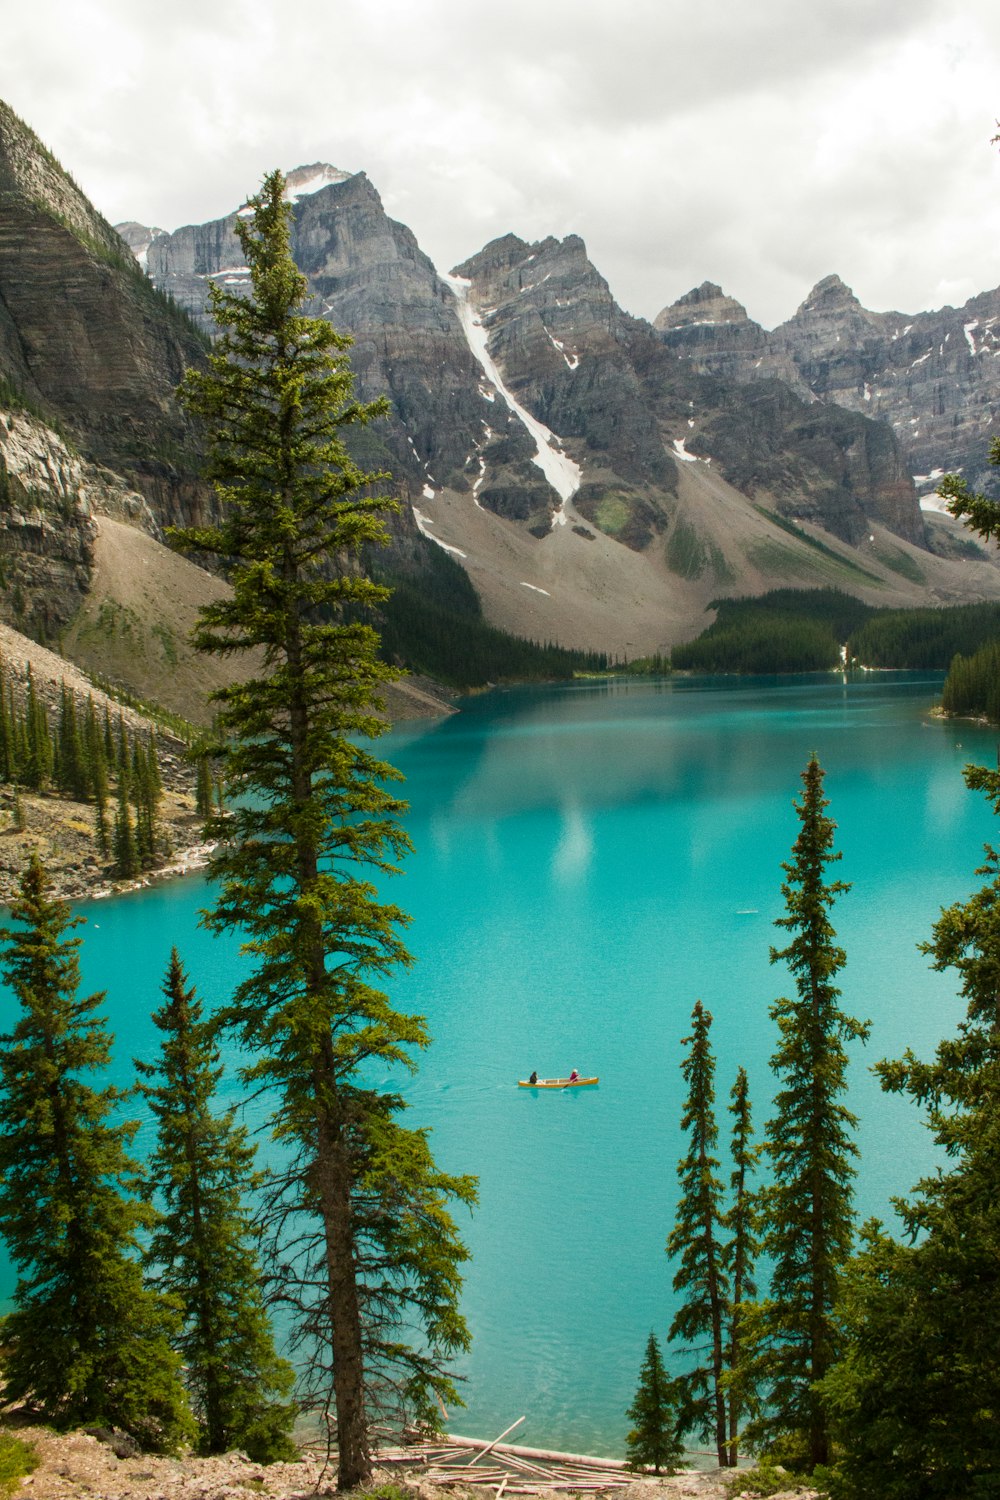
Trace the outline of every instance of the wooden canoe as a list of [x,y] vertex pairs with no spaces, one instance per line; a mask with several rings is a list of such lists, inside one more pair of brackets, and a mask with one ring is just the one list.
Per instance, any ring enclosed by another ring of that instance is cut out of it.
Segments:
[[599,1081],[598,1076],[582,1077],[572,1080],[570,1078],[538,1079],[533,1084],[528,1080],[518,1080],[518,1086],[522,1088],[555,1089],[597,1085]]

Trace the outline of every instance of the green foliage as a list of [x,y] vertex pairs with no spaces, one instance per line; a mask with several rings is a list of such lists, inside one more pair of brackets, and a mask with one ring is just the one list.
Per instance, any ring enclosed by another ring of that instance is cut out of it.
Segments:
[[850,657],[867,666],[878,668],[947,670],[956,653],[972,654],[988,643],[1000,641],[1000,605],[987,603],[938,608],[873,611],[865,623],[851,632],[848,647]]
[[[924,949],[931,956],[933,969],[956,972],[968,1009],[955,1037],[940,1042],[932,1062],[921,1062],[908,1050],[900,1061],[878,1064],[883,1088],[906,1095],[927,1111],[928,1123],[948,1165],[918,1183],[910,1199],[897,1201],[907,1243],[894,1242],[876,1222],[866,1227],[865,1242],[846,1279],[842,1309],[846,1333],[845,1356],[823,1385],[842,1447],[836,1494],[860,1500],[876,1491],[889,1500],[963,1500],[995,1494],[1000,1466],[1000,1368],[996,1356],[1000,1311],[1000,1005],[1000,854],[987,844],[986,861],[977,873],[989,879],[969,900],[943,910]],[[1000,772],[968,766],[965,780],[1000,809]]]
[[20,1481],[25,1478],[37,1468],[40,1461],[36,1450],[32,1444],[6,1431],[0,1430],[0,1495],[14,1495],[20,1486]]
[[87,673],[88,679],[108,697],[121,704],[134,709],[160,728],[188,745],[194,743],[202,732],[185,718],[149,700],[143,699],[121,685],[96,673]]
[[358,566],[360,555],[386,538],[382,516],[393,505],[376,492],[383,475],[361,472],[343,442],[344,433],[385,413],[385,402],[364,406],[353,400],[346,339],[325,322],[300,314],[306,284],[292,262],[283,178],[273,172],[236,226],[252,282],[249,299],[211,288],[211,309],[221,334],[204,371],[189,372],[181,393],[208,428],[221,523],[180,533],[180,544],[231,561],[232,595],[203,609],[195,639],[200,649],[224,654],[263,647],[262,674],[220,691],[218,753],[233,804],[212,866],[219,894],[206,920],[213,929],[239,928],[254,966],[218,1019],[250,1059],[244,1077],[275,1100],[271,1125],[282,1147],[265,1192],[275,1294],[286,1302],[308,1364],[302,1391],[322,1413],[335,1409],[340,1489],[362,1485],[371,1474],[370,1424],[377,1412],[402,1408],[424,1418],[456,1394],[444,1361],[470,1337],[458,1308],[464,1250],[449,1210],[449,1202],[472,1203],[475,1183],[437,1171],[425,1133],[401,1125],[402,1099],[369,1081],[428,1043],[423,1020],[393,1010],[379,983],[410,958],[398,933],[406,914],[380,898],[373,881],[393,874],[409,843],[398,822],[402,804],[389,785],[399,774],[372,754],[368,741],[383,731],[379,688],[390,676],[365,613],[385,604],[386,593]]
[[748,1429],[751,1446],[760,1447],[782,1436],[789,1438],[796,1458],[807,1471],[829,1460],[829,1423],[814,1386],[830,1370],[840,1349],[836,1306],[841,1272],[851,1248],[853,1226],[852,1193],[855,1118],[839,1098],[846,1089],[846,1041],[867,1038],[868,1026],[842,1012],[834,979],[846,960],[828,916],[835,899],[849,889],[845,882],[825,880],[826,867],[842,857],[832,849],[835,824],[826,814],[822,769],[814,756],[803,774],[803,795],[795,807],[801,824],[782,887],[787,915],[776,920],[792,937],[785,948],[771,950],[771,963],[784,962],[795,980],[796,998],[781,998],[770,1008],[780,1036],[770,1064],[780,1083],[766,1131],[764,1149],[774,1181],[760,1196],[764,1251],[772,1261],[770,1297],[750,1311],[745,1327],[751,1338],[750,1362],[768,1403]]
[[852,574],[876,584],[882,584],[881,578],[856,562],[840,553],[786,517],[760,506],[755,506],[756,510],[775,526],[798,539],[845,573]]
[[874,547],[874,554],[888,569],[916,584],[926,584],[926,575],[914,557],[900,548],[885,544]]
[[299,1456],[289,1436],[297,1408],[286,1399],[295,1379],[290,1365],[277,1358],[263,1301],[254,1234],[243,1199],[255,1183],[253,1167],[254,1150],[235,1118],[236,1106],[216,1117],[212,1107],[223,1069],[208,1025],[174,948],[163,988],[165,1003],[152,1017],[163,1037],[156,1063],[136,1062],[144,1095],[157,1124],[156,1145],[148,1166],[149,1178],[162,1211],[145,1256],[158,1286],[182,1312],[183,1325],[171,1342],[183,1361],[187,1389],[200,1426],[199,1451],[210,1454],[242,1449],[255,1461],[265,1463]]
[[625,1414],[634,1425],[626,1436],[626,1450],[629,1466],[636,1469],[652,1466],[656,1473],[673,1471],[683,1456],[684,1448],[678,1429],[678,1407],[682,1399],[678,1384],[668,1376],[655,1335],[650,1332],[635,1398]]
[[[35,401],[20,387],[7,377],[0,373],[0,409],[19,412],[32,417],[58,435],[71,452],[76,452],[76,447],[56,413]],[[2,497],[6,503],[8,497],[5,493]]]
[[968,658],[958,654],[952,662],[942,692],[942,709],[948,713],[965,717],[983,717],[993,724],[1000,724],[1000,640],[980,649]]
[[727,1379],[725,1383],[729,1422],[728,1466],[735,1467],[738,1461],[740,1433],[745,1417],[757,1412],[756,1383],[752,1375],[752,1348],[747,1347],[745,1305],[756,1296],[755,1266],[759,1250],[759,1215],[751,1181],[756,1169],[759,1151],[753,1144],[752,1112],[746,1070],[740,1066],[731,1092],[729,1110],[732,1120],[731,1149],[730,1206],[722,1221],[728,1234],[727,1262],[730,1278],[730,1297],[728,1315]]
[[673,668],[710,672],[773,673],[826,670],[840,663],[840,648],[855,627],[872,613],[871,608],[834,589],[810,591],[778,589],[758,597],[713,601],[718,618],[695,641],[672,648]]
[[688,1135],[688,1152],[677,1167],[681,1190],[666,1253],[679,1262],[672,1287],[684,1295],[672,1321],[669,1338],[680,1340],[700,1358],[676,1382],[683,1398],[680,1430],[714,1438],[720,1467],[728,1463],[727,1405],[723,1388],[724,1354],[724,1328],[729,1306],[729,1285],[724,1247],[719,1238],[724,1212],[716,1151],[718,1134],[714,1113],[714,1062],[709,1037],[713,1017],[697,1000],[692,1013],[692,1034],[683,1041],[688,1050],[681,1069],[688,1088],[680,1126]]
[[115,874],[122,879],[131,879],[138,875],[142,867],[129,798],[129,776],[120,770],[118,780],[118,804],[114,822],[111,845]]
[[772,1458],[765,1455],[760,1458],[753,1468],[741,1471],[728,1480],[728,1491],[735,1496],[751,1495],[765,1497],[788,1492],[796,1487],[795,1476],[784,1466]]
[[465,572],[439,548],[426,541],[421,556],[425,567],[418,579],[388,567],[371,564],[371,576],[392,591],[378,608],[381,659],[412,671],[424,673],[462,691],[494,682],[570,679],[576,671],[605,671],[609,663],[605,653],[577,651],[521,639],[489,625],[483,620],[478,599]]
[[674,668],[710,672],[776,673],[832,669],[841,662],[841,647],[846,645],[848,661],[873,668],[946,670],[957,652],[971,654],[988,643],[1000,641],[1000,604],[973,604],[945,608],[877,609],[832,588],[814,591],[782,589],[756,597],[713,601],[718,617],[696,640],[673,648],[672,659]]
[[[987,541],[1000,538],[1000,502],[971,491],[966,481],[956,475],[946,475],[938,484],[938,493],[949,501],[948,510],[956,517],[964,520],[971,530]],[[993,438],[989,453],[989,461],[991,465],[1000,467],[1000,438]]]
[[362,1500],[411,1500],[410,1493],[402,1486],[388,1481],[362,1491]]
[[137,1123],[116,1118],[123,1096],[116,1088],[95,1088],[95,1078],[108,1063],[111,1040],[97,1011],[103,996],[77,997],[79,939],[64,936],[75,925],[65,904],[50,897],[48,878],[33,855],[10,911],[16,926],[2,929],[3,961],[0,972],[20,1004],[20,1017],[0,1041],[0,1228],[18,1274],[13,1310],[3,1328],[9,1348],[4,1361],[5,1401],[28,1401],[58,1428],[95,1423],[122,1427],[147,1448],[170,1451],[190,1435],[190,1417],[180,1383],[178,1362],[167,1341],[174,1319],[168,1307],[144,1286],[138,1262],[138,1237],[150,1226],[150,1212],[140,1197],[136,1165],[127,1152]]
[[684,578],[691,580],[699,578],[705,570],[708,555],[705,543],[698,531],[682,518],[677,518],[668,538],[666,549],[666,560],[671,571]]

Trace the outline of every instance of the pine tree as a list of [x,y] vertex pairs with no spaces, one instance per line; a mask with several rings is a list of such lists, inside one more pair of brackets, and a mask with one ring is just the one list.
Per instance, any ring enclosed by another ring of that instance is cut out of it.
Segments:
[[152,1016],[163,1037],[157,1063],[136,1062],[145,1095],[157,1123],[156,1147],[147,1169],[163,1209],[146,1256],[158,1286],[183,1310],[183,1329],[173,1342],[183,1361],[187,1387],[200,1428],[199,1451],[218,1454],[238,1447],[259,1463],[298,1456],[288,1434],[297,1410],[287,1399],[294,1378],[290,1365],[277,1358],[263,1301],[254,1234],[242,1197],[254,1186],[253,1149],[235,1118],[235,1106],[217,1117],[212,1110],[223,1069],[194,990],[186,988],[186,976],[174,948],[163,988],[166,1003]]
[[211,817],[213,810],[213,785],[210,758],[207,754],[199,754],[196,759],[196,789],[195,794],[196,810],[199,815],[206,820]]
[[25,728],[22,779],[25,786],[32,790],[44,790],[51,780],[54,762],[54,749],[45,708],[36,691],[30,663],[28,668],[24,722]]
[[826,867],[842,857],[832,849],[835,824],[826,814],[822,769],[814,756],[803,774],[804,792],[795,808],[802,824],[782,888],[787,914],[776,922],[793,935],[787,947],[771,950],[771,962],[785,962],[795,981],[796,998],[780,998],[770,1009],[780,1035],[770,1066],[781,1082],[766,1129],[764,1151],[772,1169],[773,1183],[761,1196],[763,1249],[773,1261],[770,1298],[758,1306],[753,1320],[756,1372],[766,1393],[767,1407],[748,1430],[755,1446],[783,1437],[792,1462],[809,1470],[829,1460],[829,1420],[814,1386],[830,1371],[840,1348],[835,1310],[841,1273],[851,1249],[853,1231],[852,1192],[855,1118],[839,1098],[846,1089],[846,1041],[867,1038],[868,1026],[843,1013],[834,979],[846,960],[828,916],[835,899],[850,888],[843,881],[825,882]]
[[130,775],[130,784],[135,812],[135,838],[139,867],[145,869],[149,868],[154,861],[155,851],[155,838],[153,824],[153,791],[150,780],[148,763],[143,745],[137,738],[132,743]]
[[0,656],[0,779],[5,783],[12,782],[16,776],[15,738],[9,699],[9,694],[5,664]]
[[[1000,1328],[1000,923],[1000,852],[987,844],[986,862],[976,873],[990,878],[969,900],[943,910],[925,950],[937,971],[955,970],[968,1010],[956,1037],[940,1042],[933,1062],[920,1062],[910,1050],[900,1060],[877,1065],[884,1089],[907,1095],[922,1107],[947,1164],[919,1183],[909,1199],[895,1201],[907,1242],[895,1242],[876,1221],[866,1226],[864,1246],[849,1270],[841,1306],[846,1325],[845,1356],[824,1382],[824,1393],[835,1414],[841,1455],[841,1494],[861,1499],[877,1492],[888,1500],[963,1500],[996,1493],[1000,1471],[1000,1362],[996,1359]],[[964,774],[970,788],[984,791],[1000,813],[1000,772],[969,766]]]
[[90,780],[84,744],[79,730],[74,696],[63,681],[60,697],[60,715],[57,742],[57,785],[77,801],[84,801],[89,794]]
[[680,1127],[689,1134],[688,1152],[677,1168],[681,1189],[674,1225],[667,1243],[667,1253],[680,1262],[673,1279],[674,1289],[685,1296],[670,1325],[670,1340],[679,1339],[702,1358],[678,1379],[683,1394],[682,1429],[714,1440],[720,1466],[728,1465],[727,1407],[723,1385],[724,1363],[724,1325],[728,1309],[729,1286],[720,1234],[724,1211],[718,1158],[714,1155],[718,1137],[714,1111],[714,1063],[709,1036],[712,1018],[699,999],[692,1012],[692,1034],[683,1041],[688,1050],[681,1069],[689,1088]]
[[128,879],[134,878],[140,871],[140,858],[129,800],[130,780],[126,770],[119,770],[118,802],[112,837],[112,853],[116,874],[119,878]]
[[116,746],[111,717],[110,706],[106,701],[105,706],[103,724],[103,733],[106,763],[109,767],[116,766]]
[[65,936],[81,919],[70,920],[67,905],[51,897],[44,868],[33,854],[10,912],[17,926],[0,930],[4,954],[0,972],[20,1003],[20,1018],[0,1043],[0,1228],[18,1273],[14,1310],[5,1322],[4,1400],[29,1402],[59,1428],[88,1423],[120,1426],[149,1448],[171,1450],[190,1433],[190,1417],[179,1379],[179,1364],[167,1341],[174,1315],[143,1285],[136,1241],[151,1219],[138,1194],[137,1168],[127,1152],[137,1124],[116,1117],[123,1095],[116,1089],[94,1087],[95,1076],[109,1063],[110,1039],[98,1011],[103,995],[78,998],[78,938]]
[[633,1404],[626,1410],[626,1415],[635,1425],[626,1436],[626,1452],[630,1467],[638,1469],[651,1466],[658,1475],[663,1469],[672,1472],[684,1455],[684,1446],[678,1431],[678,1407],[682,1399],[677,1382],[669,1379],[655,1335],[651,1331]]
[[370,1422],[390,1400],[432,1419],[437,1398],[456,1399],[443,1361],[469,1341],[458,1307],[463,1249],[448,1208],[449,1199],[472,1202],[474,1182],[437,1171],[425,1132],[402,1127],[400,1096],[373,1088],[371,1062],[405,1064],[428,1040],[423,1020],[394,1011],[377,984],[409,958],[398,932],[405,913],[379,899],[372,878],[392,873],[408,842],[397,821],[402,805],[385,784],[399,775],[374,756],[361,737],[381,733],[378,689],[389,673],[376,656],[377,636],[358,616],[385,597],[358,566],[361,550],[385,540],[381,515],[392,506],[371,490],[384,476],[359,471],[342,443],[345,431],[385,411],[353,402],[345,339],[324,322],[300,315],[305,283],[292,262],[282,175],[274,172],[236,225],[251,280],[247,299],[213,287],[210,307],[221,334],[204,372],[189,372],[184,389],[188,406],[209,424],[221,525],[182,533],[182,544],[232,560],[232,597],[205,608],[195,639],[202,649],[223,654],[260,647],[268,665],[259,676],[220,692],[220,760],[235,801],[213,864],[220,891],[208,923],[217,930],[239,927],[256,966],[219,1019],[256,1060],[246,1075],[278,1098],[273,1126],[286,1151],[269,1190],[270,1223],[279,1231],[293,1219],[300,1228],[293,1244],[273,1243],[279,1285],[313,1354],[307,1384],[317,1405],[335,1409],[340,1489],[361,1485],[371,1473]]
[[729,1441],[728,1466],[737,1467],[739,1455],[739,1435],[744,1416],[755,1409],[755,1395],[751,1373],[753,1359],[752,1350],[746,1350],[744,1336],[744,1304],[756,1296],[755,1265],[759,1250],[757,1209],[750,1181],[755,1170],[758,1153],[752,1144],[753,1132],[748,1080],[745,1069],[740,1067],[732,1090],[729,1111],[733,1118],[731,1145],[732,1171],[730,1181],[731,1203],[723,1221],[730,1238],[727,1247],[727,1263],[730,1275],[730,1300],[728,1312],[727,1366],[726,1398],[729,1418]]

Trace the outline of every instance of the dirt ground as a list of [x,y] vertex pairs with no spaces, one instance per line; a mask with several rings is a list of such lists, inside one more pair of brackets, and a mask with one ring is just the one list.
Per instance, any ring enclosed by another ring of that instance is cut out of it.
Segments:
[[[23,1434],[34,1443],[42,1463],[16,1492],[33,1500],[210,1500],[244,1500],[253,1494],[275,1500],[305,1500],[309,1497],[335,1494],[336,1470],[317,1456],[306,1454],[300,1463],[261,1466],[236,1453],[214,1458],[166,1458],[143,1455],[119,1460],[107,1444],[80,1431],[59,1437],[41,1429]],[[669,1477],[637,1477],[625,1488],[587,1492],[592,1497],[606,1495],[611,1500],[737,1500],[741,1493],[736,1475],[727,1480],[717,1471],[685,1471]],[[492,1500],[492,1489],[466,1487],[445,1489],[428,1484],[412,1473],[404,1479],[397,1470],[379,1471],[375,1482],[391,1481],[415,1500],[461,1500],[471,1495]],[[814,1500],[813,1491],[789,1490],[783,1499]]]

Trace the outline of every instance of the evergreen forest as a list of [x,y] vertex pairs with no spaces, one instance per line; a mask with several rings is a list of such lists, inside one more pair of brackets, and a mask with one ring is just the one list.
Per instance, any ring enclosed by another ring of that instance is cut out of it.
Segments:
[[715,600],[717,618],[695,641],[674,647],[670,658],[674,669],[704,672],[782,673],[829,670],[842,665],[883,669],[947,671],[956,654],[970,655],[1000,639],[1000,604],[978,604],[916,609],[880,609],[833,589],[810,591],[782,589],[753,598]]

